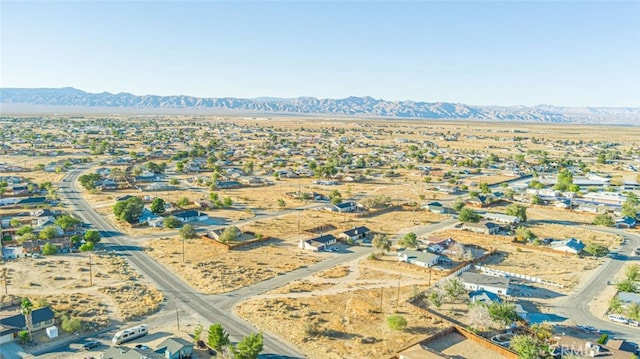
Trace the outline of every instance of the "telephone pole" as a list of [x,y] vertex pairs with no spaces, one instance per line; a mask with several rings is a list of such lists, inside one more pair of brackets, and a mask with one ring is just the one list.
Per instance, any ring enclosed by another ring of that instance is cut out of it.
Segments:
[[5,295],[9,294],[8,293],[7,280],[7,267],[3,268],[3,275],[4,283]]
[[90,286],[93,286],[92,279],[92,257],[90,252],[89,254],[89,265],[90,277],[89,275],[90,282]]

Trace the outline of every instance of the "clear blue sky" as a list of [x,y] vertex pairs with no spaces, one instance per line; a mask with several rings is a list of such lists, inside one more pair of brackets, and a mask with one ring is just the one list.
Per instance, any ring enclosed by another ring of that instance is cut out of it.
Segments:
[[362,2],[212,2],[173,1],[51,2],[1,1],[1,70],[0,87],[74,87],[91,92],[130,92],[135,94],[188,95],[203,97],[284,97],[313,96],[321,98],[338,98],[367,95],[388,100],[446,101],[480,105],[493,105],[640,106],[640,1],[488,2]]

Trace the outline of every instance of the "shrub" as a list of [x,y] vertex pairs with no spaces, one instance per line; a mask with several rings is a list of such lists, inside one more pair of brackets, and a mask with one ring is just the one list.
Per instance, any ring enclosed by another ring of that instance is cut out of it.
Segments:
[[394,330],[401,330],[405,329],[407,325],[407,321],[404,316],[398,314],[394,314],[387,317],[387,323],[389,327],[390,328]]
[[603,333],[597,341],[598,344],[604,345],[608,339],[608,334],[605,333],[604,335]]

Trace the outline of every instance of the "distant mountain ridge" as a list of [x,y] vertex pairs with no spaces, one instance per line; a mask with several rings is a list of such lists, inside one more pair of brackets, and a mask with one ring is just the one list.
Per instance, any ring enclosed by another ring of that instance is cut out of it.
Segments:
[[214,109],[241,110],[267,114],[318,114],[342,116],[375,117],[414,119],[434,119],[543,122],[558,123],[580,123],[640,125],[640,108],[626,107],[622,108],[604,107],[565,107],[542,105],[532,107],[518,106],[474,106],[456,103],[438,102],[433,103],[410,101],[388,101],[365,97],[349,97],[341,99],[320,99],[312,97],[301,97],[286,99],[267,97],[253,99],[231,98],[202,98],[182,95],[170,96],[145,95],[139,96],[128,93],[90,93],[73,88],[0,88],[0,104],[17,104],[35,106],[58,106],[142,109]]

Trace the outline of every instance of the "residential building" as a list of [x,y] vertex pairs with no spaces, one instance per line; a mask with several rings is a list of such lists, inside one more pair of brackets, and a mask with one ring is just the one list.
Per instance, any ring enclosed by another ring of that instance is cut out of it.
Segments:
[[574,254],[578,254],[584,249],[585,245],[583,242],[578,239],[574,238],[569,239],[560,241],[553,241],[550,245],[551,248],[557,251]]
[[324,235],[310,239],[306,240],[300,240],[299,244],[299,248],[306,250],[310,250],[315,252],[326,249],[337,242],[337,238],[330,234],[328,235]]
[[421,251],[411,250],[407,250],[399,251],[397,255],[400,262],[404,262],[422,267],[429,268],[439,263],[449,262],[448,258],[443,257],[437,254],[432,253],[425,251]]
[[509,279],[504,277],[487,275],[482,273],[470,271],[464,271],[459,277],[464,286],[465,289],[470,291],[483,290],[499,295],[507,296],[510,282]]

